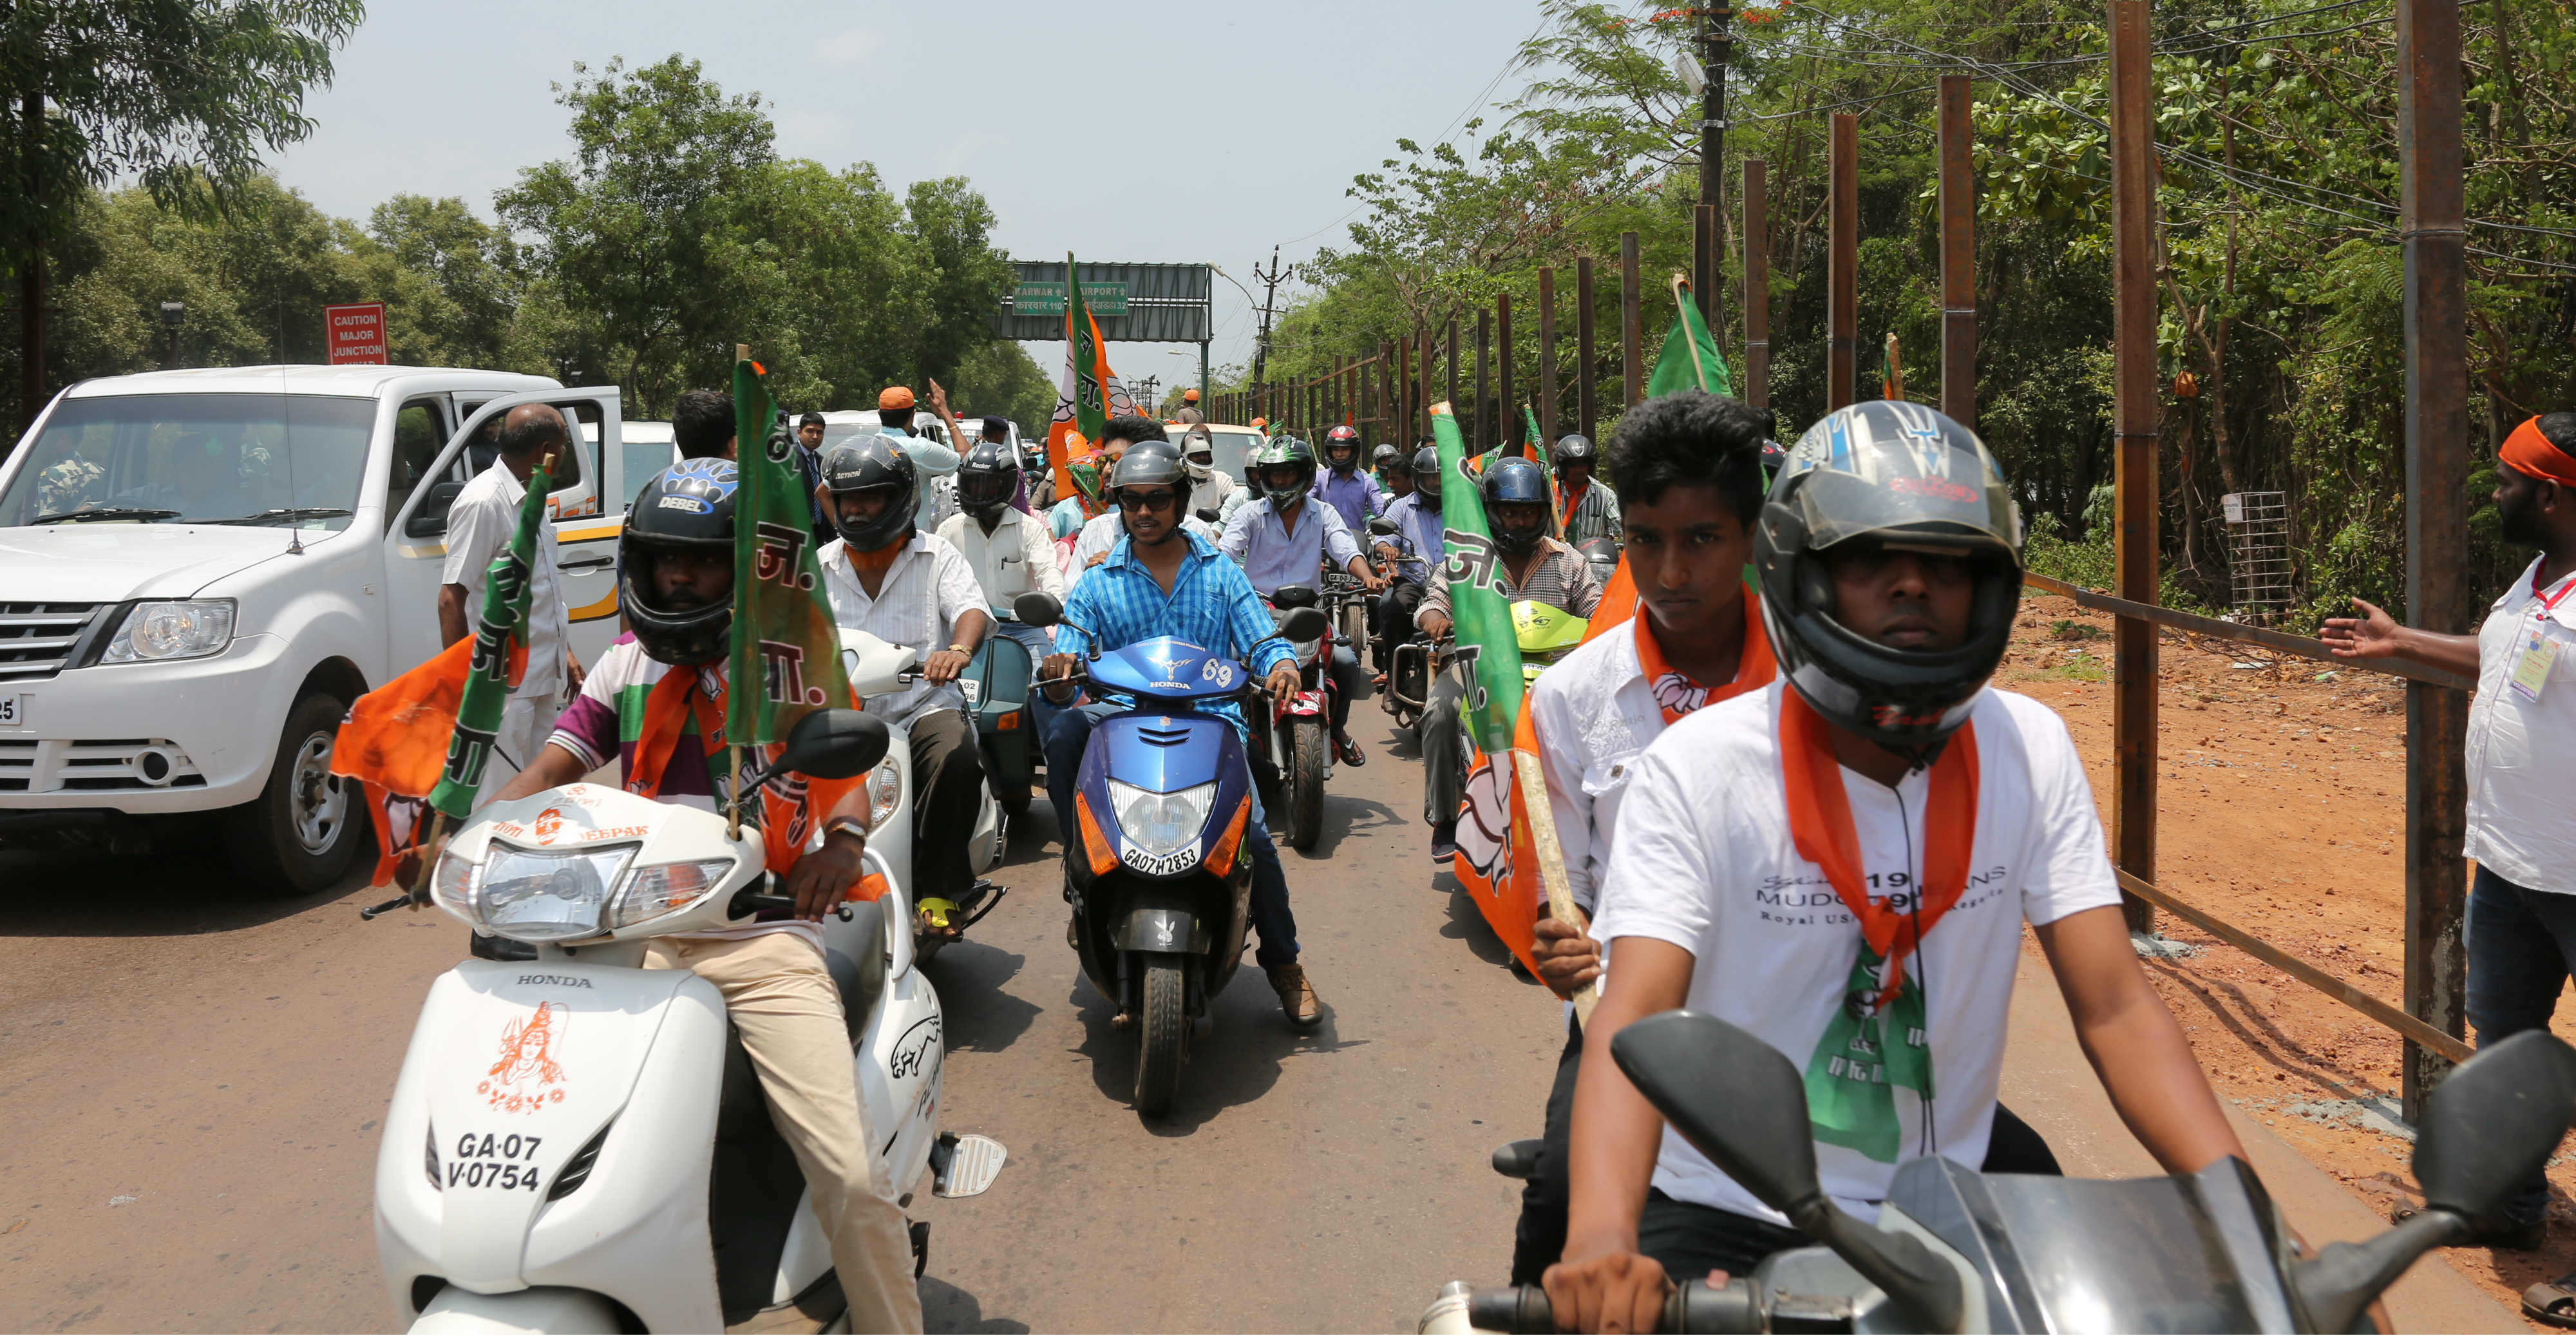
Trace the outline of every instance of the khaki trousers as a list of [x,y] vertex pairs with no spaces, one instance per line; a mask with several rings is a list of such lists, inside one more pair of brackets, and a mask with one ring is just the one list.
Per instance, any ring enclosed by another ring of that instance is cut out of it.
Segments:
[[857,1088],[852,1049],[838,995],[819,953],[797,933],[771,932],[740,938],[662,938],[648,944],[646,968],[686,968],[717,987],[762,1083],[774,1125],[791,1149],[811,1190],[814,1209],[830,1245],[854,1332],[920,1333],[924,1327],[907,1226],[886,1167],[869,1149],[875,1144]]

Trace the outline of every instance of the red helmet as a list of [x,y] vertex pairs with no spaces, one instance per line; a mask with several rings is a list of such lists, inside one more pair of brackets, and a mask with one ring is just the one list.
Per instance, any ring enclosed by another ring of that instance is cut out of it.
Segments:
[[1349,474],[1357,468],[1362,454],[1361,436],[1353,426],[1341,425],[1330,428],[1324,439],[1322,452],[1326,462],[1333,471],[1340,474]]

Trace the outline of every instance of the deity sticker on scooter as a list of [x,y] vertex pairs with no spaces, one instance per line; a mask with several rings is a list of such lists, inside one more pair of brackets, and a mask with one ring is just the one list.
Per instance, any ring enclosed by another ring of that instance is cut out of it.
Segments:
[[476,1088],[494,1110],[513,1113],[534,1112],[550,1104],[560,1104],[564,1098],[565,1071],[550,1053],[551,1042],[562,1034],[566,1008],[554,1002],[542,1002],[533,1016],[506,1024],[502,1037],[500,1057]]

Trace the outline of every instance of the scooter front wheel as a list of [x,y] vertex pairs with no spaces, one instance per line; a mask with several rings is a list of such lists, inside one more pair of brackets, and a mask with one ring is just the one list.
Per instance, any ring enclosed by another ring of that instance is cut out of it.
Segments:
[[1186,1045],[1190,1024],[1186,1011],[1186,974],[1184,957],[1175,953],[1144,953],[1138,958],[1142,965],[1141,1002],[1139,1021],[1140,1044],[1136,1070],[1135,1103],[1140,1116],[1159,1117],[1168,1113],[1176,1097],[1181,1067],[1187,1059]]

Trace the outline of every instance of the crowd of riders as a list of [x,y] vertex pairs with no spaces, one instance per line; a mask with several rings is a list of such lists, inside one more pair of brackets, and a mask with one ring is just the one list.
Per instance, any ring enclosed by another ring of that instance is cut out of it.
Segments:
[[[1753,1031],[1805,1070],[1824,1189],[1849,1210],[1872,1211],[1906,1158],[2053,1173],[2046,1147],[1995,1101],[2022,927],[2031,925],[2117,1111],[2168,1171],[2188,1173],[2242,1149],[2131,948],[2084,769],[2061,720],[2034,701],[1990,686],[2017,610],[2023,525],[1996,461],[1972,432],[1923,405],[1877,400],[1834,411],[1782,452],[1767,414],[1732,399],[1687,390],[1631,408],[1604,445],[1568,434],[1543,462],[1497,451],[1462,463],[1500,559],[1492,578],[1529,625],[1575,629],[1530,687],[1526,706],[1576,913],[1566,921],[1539,907],[1535,964],[1560,997],[1601,988],[1587,1025],[1572,1010],[1516,1235],[1515,1280],[1545,1285],[1561,1328],[1651,1330],[1672,1281],[1745,1271],[1802,1236],[1664,1125],[1605,1052],[1629,1021],[1684,1005]],[[997,419],[970,441],[955,425],[954,513],[934,517],[909,436],[910,391],[882,396],[887,428],[807,453],[834,620],[922,653],[917,682],[871,707],[910,728],[918,896],[960,895],[983,772],[958,680],[987,637],[1009,637],[1037,661],[1046,788],[1062,828],[1089,740],[1123,699],[1075,680],[1084,655],[1168,635],[1242,661],[1276,703],[1330,684],[1330,750],[1341,766],[1366,764],[1347,711],[1390,681],[1402,646],[1438,652],[1454,635],[1443,465],[1430,441],[1368,448],[1353,428],[1263,439],[1234,480],[1218,472],[1204,420],[1112,419],[1087,454],[1094,514],[1030,508],[1030,480]],[[590,671],[543,753],[501,796],[532,793],[619,758],[664,798],[712,805],[733,787],[706,741],[720,712],[731,603],[734,463],[688,457],[645,484],[621,540],[620,608],[631,634]],[[868,832],[864,808],[829,819],[788,883],[797,911],[670,948],[736,1000],[791,987],[813,1005],[736,1017],[816,1199],[848,1292],[890,1295],[857,1326],[919,1330],[912,1287],[848,1284],[907,1264],[900,1208],[868,1174],[865,1127],[848,1125],[850,1068],[828,979],[790,945],[855,875]],[[1292,1024],[1318,1025],[1327,1013],[1301,961],[1287,875],[1257,796],[1246,837],[1255,953]],[[1416,723],[1431,854],[1448,863],[1463,799],[1465,682],[1453,671],[1424,688]],[[1365,610],[1374,677],[1345,642],[1304,669],[1273,605],[1330,582]],[[1603,543],[1624,567],[1624,623],[1579,626],[1604,615]],[[1051,628],[1014,615],[1032,593],[1062,606]],[[1244,733],[1246,710],[1206,707]]]

